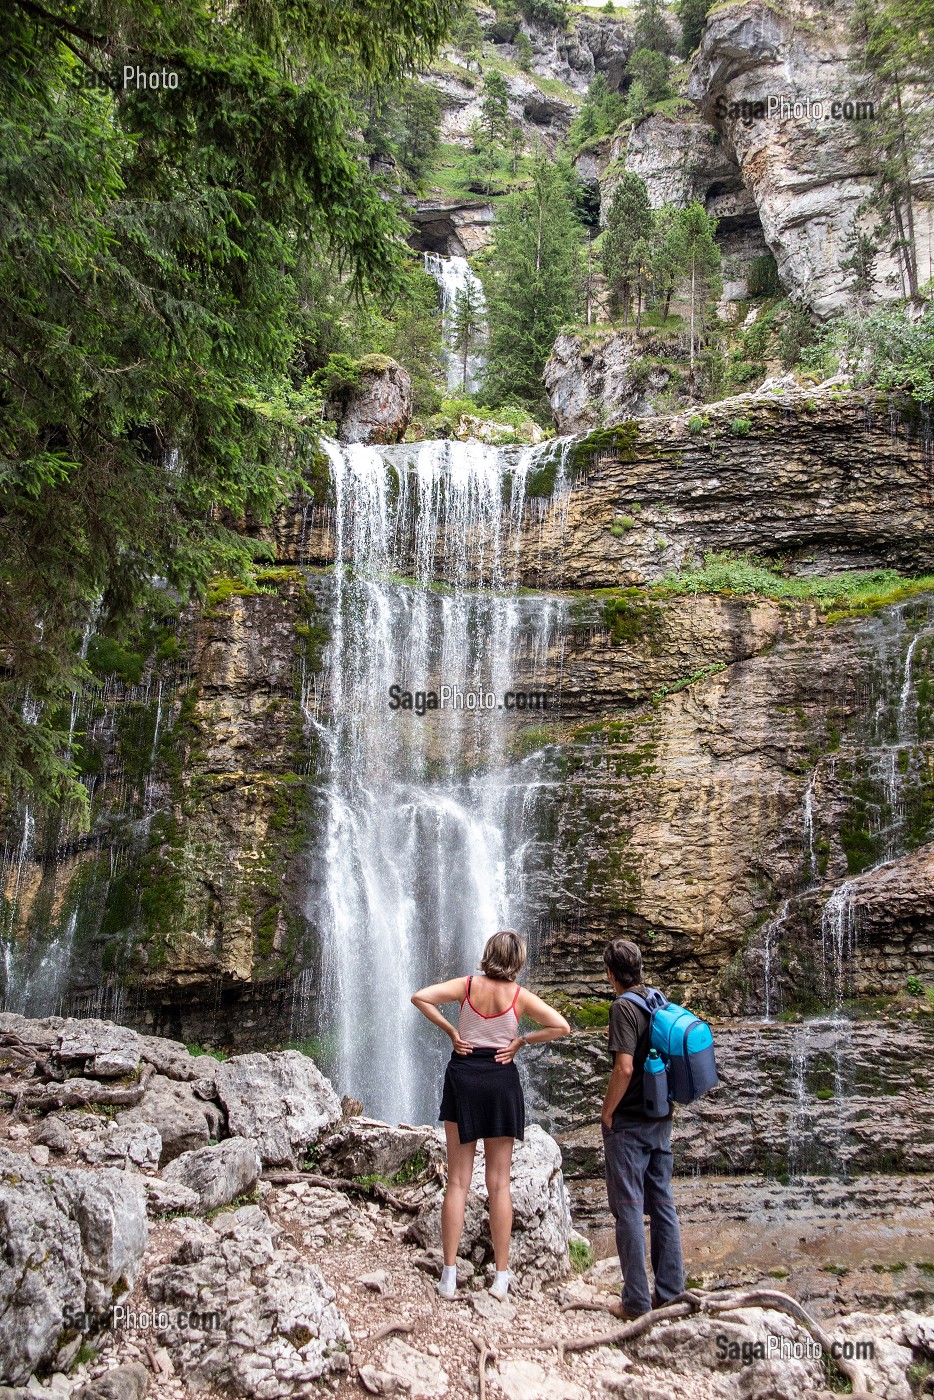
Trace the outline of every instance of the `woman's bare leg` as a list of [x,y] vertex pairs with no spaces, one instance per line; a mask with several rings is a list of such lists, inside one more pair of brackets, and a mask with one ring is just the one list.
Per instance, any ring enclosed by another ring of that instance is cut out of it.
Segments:
[[441,1212],[443,1257],[445,1266],[454,1266],[463,1229],[467,1194],[470,1186],[476,1147],[476,1141],[461,1145],[456,1122],[444,1121],[448,1164],[448,1181]]
[[484,1138],[485,1162],[485,1177],[489,1200],[490,1228],[494,1251],[496,1271],[505,1271],[508,1267],[510,1241],[513,1219],[510,1185],[511,1164],[514,1141],[512,1137]]

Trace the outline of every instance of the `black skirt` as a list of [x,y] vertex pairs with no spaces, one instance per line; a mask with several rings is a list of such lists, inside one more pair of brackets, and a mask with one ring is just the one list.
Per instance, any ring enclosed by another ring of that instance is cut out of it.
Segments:
[[524,1098],[516,1064],[498,1064],[494,1058],[497,1051],[491,1047],[474,1047],[469,1055],[452,1054],[445,1073],[439,1120],[457,1122],[460,1143],[465,1144],[486,1137],[501,1137],[524,1138],[525,1116]]

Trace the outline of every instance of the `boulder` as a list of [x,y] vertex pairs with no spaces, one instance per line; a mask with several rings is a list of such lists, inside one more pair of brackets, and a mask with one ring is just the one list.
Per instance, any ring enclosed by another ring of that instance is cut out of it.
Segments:
[[179,1182],[166,1181],[160,1178],[145,1177],[144,1182],[148,1210],[151,1215],[157,1215],[180,1212],[190,1213],[197,1212],[200,1206],[200,1198],[193,1189]]
[[182,1154],[169,1164],[163,1175],[164,1181],[186,1187],[196,1194],[201,1209],[207,1211],[226,1205],[238,1197],[252,1190],[261,1175],[262,1164],[254,1143],[242,1137],[232,1137],[218,1144]]
[[258,1053],[234,1057],[218,1065],[216,1079],[219,1099],[226,1112],[230,1132],[253,1139],[265,1165],[299,1166],[309,1146],[342,1117],[340,1103],[330,1083],[321,1073],[312,1060],[297,1051],[282,1051],[266,1055]]
[[99,1128],[89,1139],[79,1147],[80,1156],[91,1165],[105,1165],[126,1168],[130,1163],[139,1168],[154,1168],[159,1164],[163,1149],[163,1143],[159,1131],[152,1123],[144,1121],[134,1121],[123,1123],[111,1120],[97,1120]]
[[77,1393],[75,1400],[142,1400],[147,1395],[149,1384],[149,1374],[145,1367],[135,1361],[114,1368],[81,1388]]
[[50,1059],[70,1075],[76,1072],[99,1078],[111,1078],[134,1073],[139,1066],[141,1057],[140,1037],[135,1031],[112,1023],[93,1019],[65,1021]]
[[72,1135],[70,1129],[55,1116],[49,1116],[40,1125],[35,1134],[35,1143],[48,1147],[50,1151],[60,1154],[68,1152],[72,1145]]
[[[538,1124],[527,1126],[525,1140],[515,1144],[511,1180],[514,1220],[510,1265],[520,1282],[534,1288],[547,1281],[566,1277],[570,1271],[568,1248],[571,1226],[569,1203],[561,1168],[561,1155],[557,1143]],[[480,1267],[493,1259],[489,1233],[483,1147],[478,1146],[460,1251]],[[440,1238],[441,1191],[432,1195],[408,1229],[408,1237],[428,1249]]]
[[316,1168],[325,1174],[346,1177],[377,1175],[391,1180],[400,1177],[411,1179],[433,1172],[442,1180],[447,1156],[434,1128],[392,1125],[364,1117],[353,1117],[320,1143],[316,1158]]
[[150,1082],[140,1104],[119,1113],[117,1121],[121,1124],[144,1123],[153,1125],[159,1131],[162,1147],[158,1166],[163,1167],[183,1153],[207,1146],[212,1138],[220,1135],[222,1121],[220,1111],[214,1104],[199,1097],[194,1089],[204,1081],[181,1082],[163,1075],[156,1075]]
[[401,441],[412,417],[413,397],[410,376],[398,363],[387,356],[370,355],[359,361],[359,381],[356,387],[346,393],[339,402],[332,402],[328,407],[328,414],[337,421],[339,439],[345,443],[392,443]]
[[192,1299],[196,1299],[204,1326],[169,1326],[158,1334],[183,1377],[199,1389],[225,1387],[238,1395],[275,1400],[298,1393],[306,1394],[311,1383],[348,1367],[349,1329],[319,1271],[289,1243],[278,1243],[278,1230],[259,1207],[249,1206],[219,1215],[212,1223],[184,1221],[184,1234],[169,1263],[154,1268],[147,1279],[150,1295],[173,1315],[177,1308],[189,1317]]
[[126,1173],[110,1170],[94,1172],[53,1168],[37,1169],[21,1156],[0,1148],[0,1295],[5,1303],[0,1312],[0,1382],[23,1384],[39,1367],[69,1363],[83,1339],[75,1320],[87,1312],[98,1313],[135,1282],[148,1239],[144,1201],[138,1185]]
[[400,1338],[394,1336],[385,1348],[383,1364],[387,1373],[396,1379],[399,1389],[415,1397],[437,1397],[445,1395],[448,1388],[448,1375],[438,1358],[414,1348]]

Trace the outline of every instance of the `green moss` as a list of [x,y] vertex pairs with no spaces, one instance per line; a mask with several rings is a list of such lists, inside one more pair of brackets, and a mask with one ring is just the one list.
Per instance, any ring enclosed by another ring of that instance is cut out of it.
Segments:
[[627,590],[617,596],[606,599],[603,608],[603,623],[613,644],[618,645],[624,642],[632,642],[658,630],[663,612],[657,605],[645,602],[637,590]]
[[635,420],[629,420],[625,423],[612,427],[593,431],[574,445],[570,453],[570,462],[576,471],[586,471],[598,457],[611,455],[622,461],[632,461],[639,434],[639,423]]

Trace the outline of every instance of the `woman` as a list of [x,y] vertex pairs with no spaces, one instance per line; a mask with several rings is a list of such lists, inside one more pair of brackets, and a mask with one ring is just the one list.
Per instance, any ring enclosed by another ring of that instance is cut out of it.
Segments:
[[[471,1180],[477,1139],[484,1139],[485,1172],[496,1273],[490,1294],[504,1302],[508,1291],[508,1261],[512,1219],[510,1172],[514,1139],[524,1137],[525,1113],[523,1095],[514,1057],[523,1045],[549,1041],[569,1033],[569,1022],[543,1001],[518,985],[515,980],[526,960],[526,943],[515,932],[500,931],[487,940],[478,976],[462,977],[421,989],[411,997],[413,1004],[452,1039],[453,1051],[446,1070],[439,1119],[445,1126],[449,1176],[442,1211],[442,1238],[444,1265],[438,1290],[443,1299],[454,1299],[456,1288],[456,1259],[464,1222],[466,1199]],[[454,1001],[461,1003],[457,1028],[449,1023],[438,1008]],[[519,1035],[519,1019],[527,1015],[543,1029]]]

